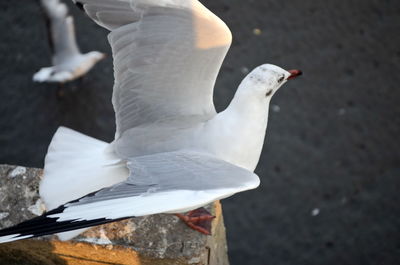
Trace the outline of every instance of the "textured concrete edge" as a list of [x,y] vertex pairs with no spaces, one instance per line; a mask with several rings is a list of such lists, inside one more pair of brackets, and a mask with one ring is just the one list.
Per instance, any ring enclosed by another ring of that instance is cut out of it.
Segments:
[[[188,228],[174,216],[163,214],[130,219],[92,228],[71,241],[63,242],[57,240],[55,236],[46,237],[38,240],[26,240],[0,245],[0,262],[10,264],[17,264],[23,260],[25,264],[97,264],[105,264],[151,264],[203,264],[228,265],[226,237],[222,213],[222,206],[218,201],[207,207],[217,217],[213,223],[213,236],[205,236]],[[44,210],[38,195],[38,185],[43,171],[41,169],[27,168],[18,166],[0,165],[0,228],[6,227],[41,214]]]

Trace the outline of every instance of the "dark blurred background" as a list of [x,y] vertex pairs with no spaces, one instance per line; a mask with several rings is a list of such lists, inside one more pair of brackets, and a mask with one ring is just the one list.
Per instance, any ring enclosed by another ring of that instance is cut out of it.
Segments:
[[[265,148],[256,172],[262,180],[261,188],[240,194],[223,201],[229,244],[231,265],[273,264],[278,265],[319,265],[323,264],[376,265],[400,264],[400,139],[400,0],[324,0],[293,0],[289,1],[269,0],[203,0],[204,4],[223,19],[231,28],[234,38],[234,42],[223,66],[216,86],[215,99],[218,110],[224,109],[230,101],[240,81],[250,69],[266,62],[276,64],[288,69],[298,68],[303,70],[305,76],[287,84],[273,97]],[[0,52],[1,56],[0,79],[0,163],[42,167],[47,147],[57,127],[63,125],[109,142],[113,139],[115,126],[111,100],[113,77],[111,56],[97,65],[83,80],[67,84],[60,92],[55,85],[35,84],[31,81],[33,73],[42,67],[50,65],[50,50],[48,46],[45,25],[36,1],[22,0],[18,1],[2,0],[0,4]],[[97,50],[111,54],[106,38],[106,33],[67,1],[75,18],[78,41],[82,51]]]

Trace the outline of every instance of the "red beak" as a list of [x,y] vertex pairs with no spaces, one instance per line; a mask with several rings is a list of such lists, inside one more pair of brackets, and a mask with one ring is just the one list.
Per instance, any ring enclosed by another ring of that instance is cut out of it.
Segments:
[[302,75],[302,71],[298,70],[290,70],[288,71],[291,75],[286,79],[288,80],[298,77],[298,76]]

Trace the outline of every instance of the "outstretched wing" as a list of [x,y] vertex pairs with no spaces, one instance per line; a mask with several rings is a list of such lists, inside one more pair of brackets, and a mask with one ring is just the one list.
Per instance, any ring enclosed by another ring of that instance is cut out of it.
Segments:
[[48,29],[48,33],[50,45],[53,53],[53,64],[56,65],[62,64],[65,60],[71,57],[80,53],[76,42],[75,35],[74,23],[72,17],[68,15],[68,9],[66,5],[58,0],[42,0],[40,1],[46,16],[46,22]]
[[136,216],[141,216],[160,213],[177,213],[198,208],[216,200],[221,199],[242,191],[255,188],[259,185],[259,179],[254,173],[221,160],[209,155],[195,152],[168,152],[134,158],[128,164],[131,174],[127,180],[116,185],[101,190],[59,207],[40,217],[0,231],[0,243],[26,238],[68,231]]
[[213,102],[213,88],[221,65],[231,43],[231,33],[226,24],[196,0],[90,0],[74,0],[92,19],[100,25],[110,30],[109,39],[113,52],[115,81],[113,96],[113,103],[116,114],[117,130],[116,139],[120,138],[124,133],[132,128],[142,128],[167,121],[178,121],[206,120],[216,114]]

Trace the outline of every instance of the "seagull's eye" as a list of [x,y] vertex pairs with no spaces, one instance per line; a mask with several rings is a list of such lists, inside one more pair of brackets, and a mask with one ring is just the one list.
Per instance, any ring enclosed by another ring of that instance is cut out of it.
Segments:
[[273,90],[272,89],[270,90],[266,93],[266,96],[270,96],[272,94]]
[[283,76],[279,78],[278,81],[280,83],[284,81],[284,76]]

